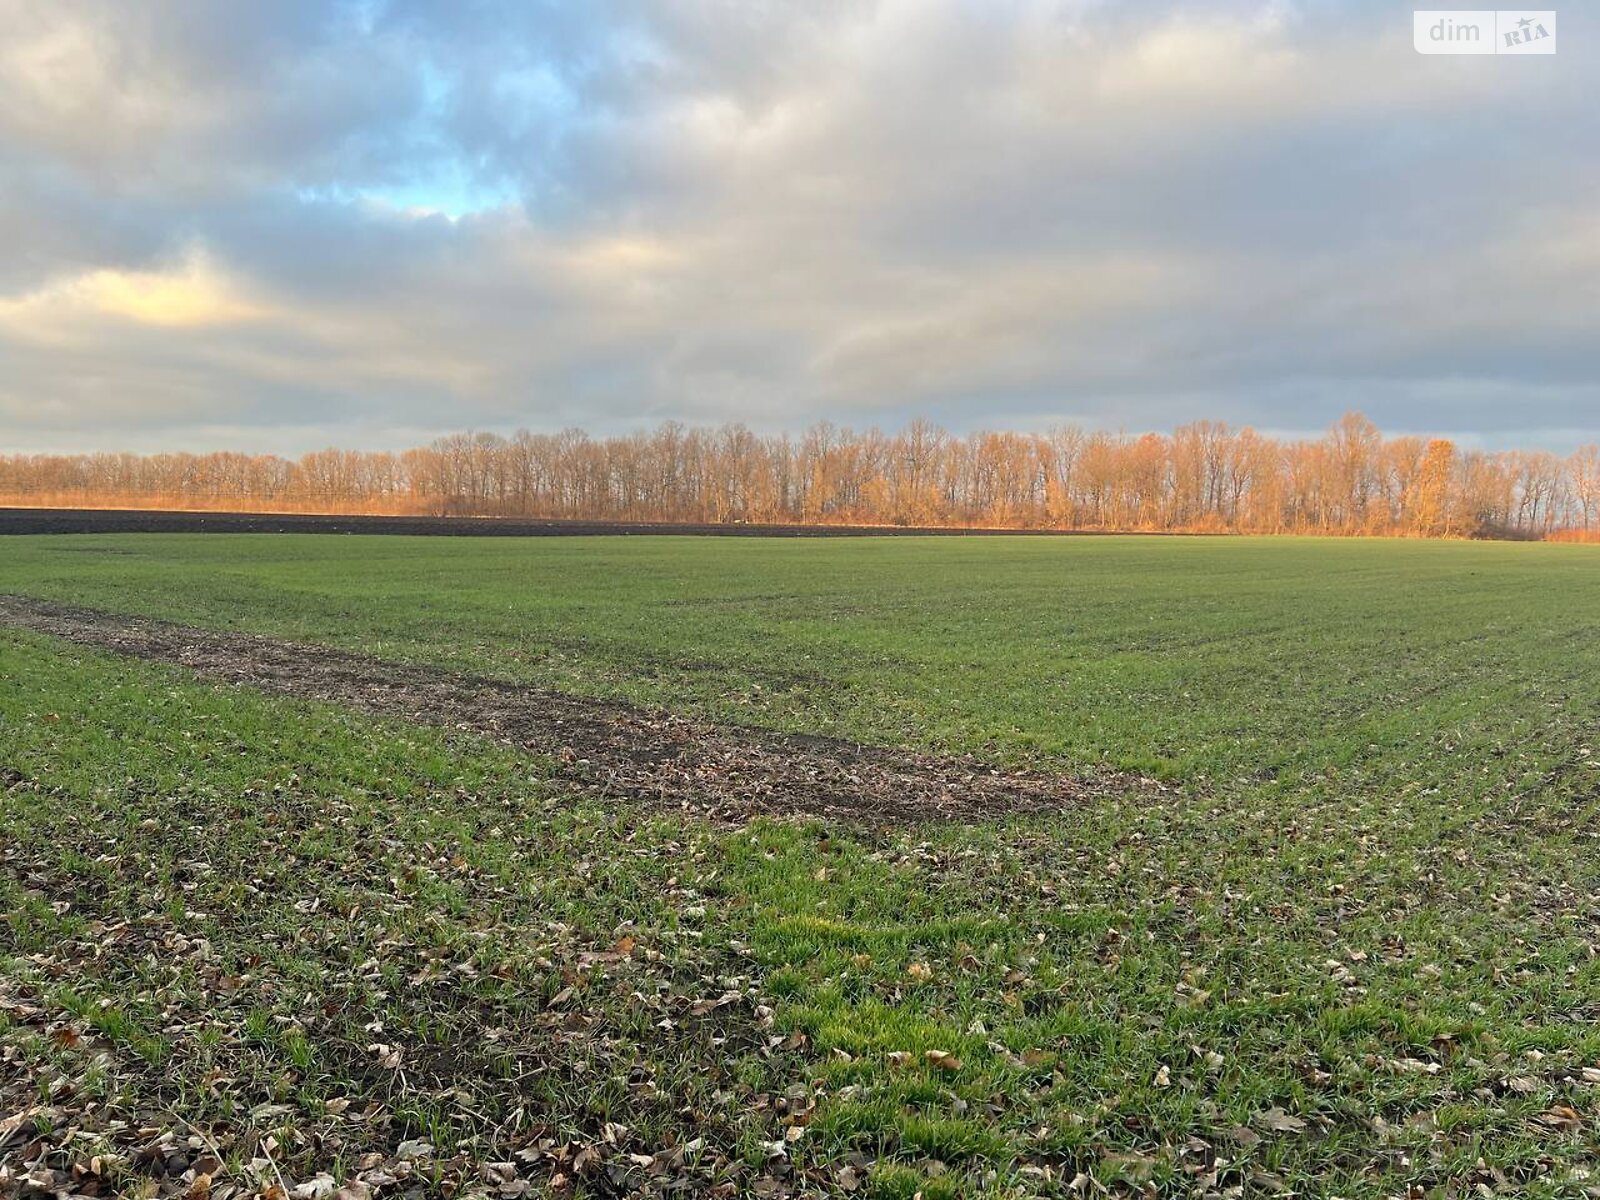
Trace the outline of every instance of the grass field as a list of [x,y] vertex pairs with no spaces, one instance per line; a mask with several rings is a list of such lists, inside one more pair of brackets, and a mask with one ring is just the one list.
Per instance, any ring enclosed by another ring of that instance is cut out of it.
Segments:
[[578,691],[685,707],[739,722],[1069,764],[1105,764],[1193,781],[1354,770],[1408,780],[1452,772],[1496,748],[1536,750],[1600,708],[1600,556],[1583,546],[1290,539],[923,539],[807,542],[654,538],[496,540],[181,535],[168,537],[13,538],[0,546],[0,589],[324,644]]
[[9,539],[0,543],[0,591],[265,634],[754,725],[952,752],[1114,781],[1119,771],[1161,775],[1165,792],[1100,787],[1060,816],[878,828],[771,818],[736,827],[573,792],[545,756],[483,739],[195,681],[181,670],[0,630],[1,1160],[79,1171],[80,1191],[184,1194],[203,1173],[224,1189],[391,1194],[754,1194],[1431,1196],[1600,1194],[1600,754],[1600,558],[1591,547],[1293,540],[1018,539],[785,542],[676,538],[521,541],[203,535]]

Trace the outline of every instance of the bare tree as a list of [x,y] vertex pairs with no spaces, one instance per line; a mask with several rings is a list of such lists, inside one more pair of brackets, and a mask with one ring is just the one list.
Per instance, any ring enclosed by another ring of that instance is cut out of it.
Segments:
[[1183,426],[1170,437],[1056,429],[1046,434],[978,431],[959,437],[921,420],[890,436],[817,424],[799,438],[759,435],[741,424],[693,429],[676,424],[599,440],[576,428],[558,434],[467,432],[398,454],[326,448],[292,461],[267,454],[0,455],[0,503],[536,516],[557,518],[810,523],[979,524],[1008,527],[1402,533],[1421,536],[1556,536],[1600,527],[1600,448],[1590,445],[1563,459],[1544,451],[1460,452],[1449,441],[1405,436],[1385,440],[1369,420],[1352,412],[1318,440],[1282,442],[1207,420]]

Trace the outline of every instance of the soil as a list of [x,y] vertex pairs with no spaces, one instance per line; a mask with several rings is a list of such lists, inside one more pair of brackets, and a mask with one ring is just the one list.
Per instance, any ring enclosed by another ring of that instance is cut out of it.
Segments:
[[932,821],[978,822],[1017,814],[1064,812],[1094,793],[1139,789],[1157,795],[1164,785],[1131,776],[1077,777],[1040,771],[998,769],[971,758],[867,747],[836,738],[776,733],[694,719],[659,710],[371,658],[335,649],[186,626],[16,596],[0,595],[0,623],[48,634],[74,643],[189,669],[204,678],[278,694],[345,705],[363,712],[487,736],[553,758],[558,778],[589,790],[732,820],[763,814],[812,816],[866,826]]
[[751,537],[970,536],[1000,535],[1093,536],[1082,531],[849,526],[587,521],[520,518],[472,517],[378,516],[127,510],[0,508],[0,534],[190,532],[245,533],[302,533],[528,537],[634,535],[705,535]]

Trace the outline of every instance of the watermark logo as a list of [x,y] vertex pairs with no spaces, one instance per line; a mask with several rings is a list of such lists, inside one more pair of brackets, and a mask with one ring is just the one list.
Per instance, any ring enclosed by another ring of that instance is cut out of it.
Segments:
[[1414,14],[1414,46],[1421,54],[1556,54],[1556,12],[1552,10],[1416,10]]

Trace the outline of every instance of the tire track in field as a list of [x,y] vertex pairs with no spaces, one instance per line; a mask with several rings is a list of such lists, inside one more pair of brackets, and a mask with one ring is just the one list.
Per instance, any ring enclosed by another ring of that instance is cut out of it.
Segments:
[[1018,814],[1062,812],[1092,794],[1138,790],[1154,796],[1166,790],[1157,781],[1129,776],[1077,777],[1047,772],[997,769],[974,759],[868,747],[831,737],[781,734],[693,719],[654,709],[366,657],[351,652],[90,609],[15,595],[0,595],[0,623],[140,659],[181,666],[206,679],[351,707],[362,712],[485,735],[552,758],[561,780],[607,794],[738,821],[757,814],[814,816],[861,825],[990,820]]

